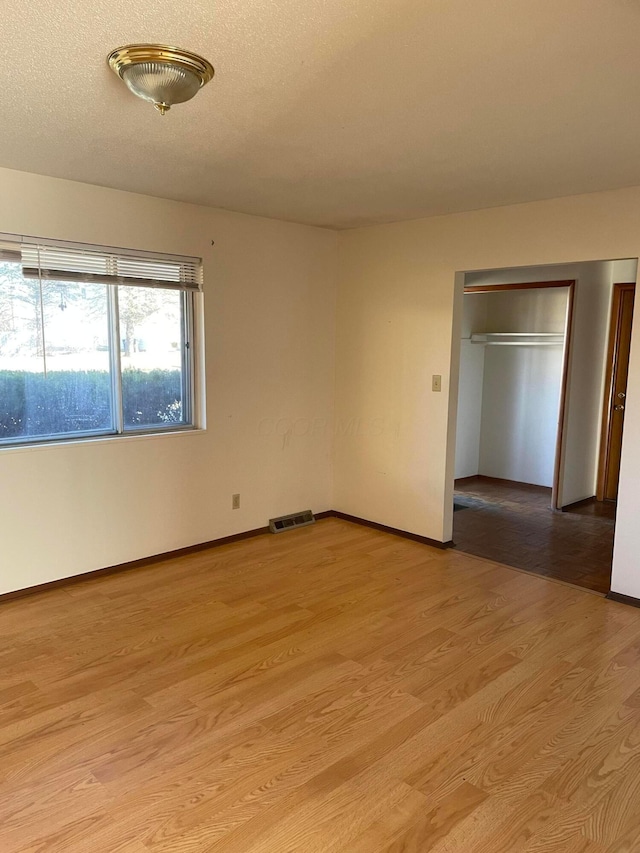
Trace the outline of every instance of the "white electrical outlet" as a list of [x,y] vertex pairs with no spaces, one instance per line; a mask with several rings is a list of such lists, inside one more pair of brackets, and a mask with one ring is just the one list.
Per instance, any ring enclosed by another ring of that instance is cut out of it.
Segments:
[[432,391],[437,392],[441,392],[442,388],[441,385],[442,379],[441,375],[432,375]]
[[232,509],[239,509],[240,507],[240,494],[233,494],[232,497]]

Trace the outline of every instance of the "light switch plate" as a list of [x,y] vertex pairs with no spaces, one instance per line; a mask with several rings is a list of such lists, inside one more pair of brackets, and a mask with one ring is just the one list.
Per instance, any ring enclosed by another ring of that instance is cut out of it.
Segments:
[[441,375],[432,375],[432,391],[436,392],[440,392],[442,390],[441,385],[442,379]]

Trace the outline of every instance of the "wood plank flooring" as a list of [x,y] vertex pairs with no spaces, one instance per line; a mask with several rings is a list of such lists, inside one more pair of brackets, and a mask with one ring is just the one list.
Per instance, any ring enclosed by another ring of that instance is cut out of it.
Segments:
[[454,539],[457,549],[488,559],[604,593],[609,591],[610,586],[615,520],[615,505],[610,503],[595,503],[575,508],[568,512],[554,512],[551,508],[551,489],[479,476],[456,481],[454,506],[461,510],[454,513]]
[[640,610],[454,551],[444,551],[330,518],[307,528],[232,544],[177,559],[0,604],[0,850],[5,853],[383,853],[627,853],[640,850]]

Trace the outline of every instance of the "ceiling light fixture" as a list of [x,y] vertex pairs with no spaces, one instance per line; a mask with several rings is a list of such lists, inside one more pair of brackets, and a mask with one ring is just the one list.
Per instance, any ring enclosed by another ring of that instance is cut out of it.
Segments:
[[214,68],[208,61],[196,54],[174,47],[157,44],[131,44],[114,49],[108,56],[108,63],[112,69],[135,95],[154,104],[155,108],[163,115],[169,110],[172,105],[190,100],[214,76]]

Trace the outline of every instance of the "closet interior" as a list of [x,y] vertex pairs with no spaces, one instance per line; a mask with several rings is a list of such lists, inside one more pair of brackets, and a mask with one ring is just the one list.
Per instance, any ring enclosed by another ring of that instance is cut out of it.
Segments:
[[569,297],[569,284],[527,289],[466,292],[464,296],[456,466],[456,480],[477,475],[552,488],[555,462]]

